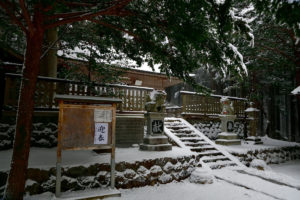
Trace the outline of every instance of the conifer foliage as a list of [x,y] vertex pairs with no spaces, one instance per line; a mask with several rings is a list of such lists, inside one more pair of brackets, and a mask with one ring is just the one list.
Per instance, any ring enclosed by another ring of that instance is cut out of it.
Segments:
[[[167,74],[176,76],[186,81],[193,82],[189,75],[194,69],[207,65],[211,65],[221,71],[229,69],[240,76],[246,74],[243,58],[232,42],[246,32],[251,32],[248,21],[243,17],[243,13],[237,11],[233,6],[231,0],[224,1],[220,0],[205,0],[201,1],[179,0],[67,0],[21,0],[17,1],[11,0],[0,0],[1,26],[13,27],[19,30],[15,37],[19,39],[23,37],[25,42],[24,49],[24,60],[17,116],[16,129],[11,166],[4,199],[22,199],[24,188],[28,163],[33,110],[34,106],[34,93],[39,69],[40,59],[44,53],[42,47],[46,30],[78,22],[85,23],[94,23],[97,27],[96,34],[102,38],[102,43],[98,45],[101,53],[106,52],[110,49],[121,52],[128,57],[137,61],[137,65],[146,60],[152,67],[156,63],[161,64],[161,70]],[[9,37],[3,42],[13,42]],[[5,31],[1,31],[1,39]]]

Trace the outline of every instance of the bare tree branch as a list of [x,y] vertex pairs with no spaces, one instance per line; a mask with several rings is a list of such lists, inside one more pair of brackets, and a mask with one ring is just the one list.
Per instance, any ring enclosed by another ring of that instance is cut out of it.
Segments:
[[291,56],[290,56],[284,52],[278,49],[262,45],[258,44],[257,45],[258,47],[272,51],[280,55],[281,55],[290,60],[293,62],[295,62],[295,58],[294,58]]
[[33,27],[30,17],[30,15],[25,5],[24,0],[19,0],[19,2],[24,18],[28,26],[28,28],[30,31]]
[[47,16],[46,19],[49,20],[60,18],[67,18],[80,16],[89,13],[86,11],[78,11],[78,12],[62,13],[54,14],[50,16]]
[[88,13],[81,15],[69,18],[64,19],[53,23],[45,26],[47,27],[44,27],[47,29],[70,23],[78,21],[89,20],[95,17],[100,16],[105,16],[103,15],[110,16],[124,16],[124,10],[122,14],[122,9],[128,5],[132,0],[124,0],[120,1],[112,6],[97,12],[93,13]]
[[6,1],[0,1],[0,6],[4,9],[11,19],[13,23],[14,23],[20,27],[25,34],[29,33],[28,32],[28,31],[24,25],[22,23],[16,16],[13,11],[14,10],[10,10],[10,8],[8,6],[8,2]]
[[90,19],[89,21],[99,24],[100,24],[106,27],[119,31],[126,33],[131,36],[138,40],[141,40],[138,35],[135,34],[131,32],[119,27],[112,24],[110,24],[106,22],[99,20],[94,19]]

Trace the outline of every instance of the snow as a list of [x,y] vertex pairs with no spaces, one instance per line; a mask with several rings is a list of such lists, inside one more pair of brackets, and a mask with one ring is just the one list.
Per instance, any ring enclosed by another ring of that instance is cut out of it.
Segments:
[[214,176],[212,174],[210,170],[208,170],[201,168],[196,168],[196,170],[194,170],[189,178],[189,181],[192,183],[197,183],[204,184],[209,183],[207,184],[212,184],[214,180]]
[[291,93],[295,95],[299,95],[300,93],[300,86],[298,86],[298,87],[294,89]]
[[[183,200],[181,199],[194,200],[206,199],[213,200],[221,200],[225,199],[236,200],[263,200],[286,199],[295,199],[299,198],[299,191],[292,187],[299,185],[300,175],[300,160],[297,160],[278,165],[271,165],[272,171],[260,171],[253,169],[248,169],[247,172],[253,175],[239,173],[235,171],[222,169],[217,171],[216,173],[208,172],[208,174],[230,178],[230,180],[226,181],[219,179],[213,179],[213,184],[196,184],[192,183],[188,180],[161,185],[149,186],[130,189],[120,189],[121,197],[115,197],[107,198],[107,200],[156,200],[160,199],[167,200]],[[27,196],[24,200],[38,200],[55,199],[52,193],[48,192],[41,195],[31,196],[32,197]],[[290,187],[284,186],[286,185],[275,184],[270,181],[266,181],[260,177],[272,180],[276,180],[282,183],[288,183]],[[87,190],[82,192],[90,195],[94,194],[94,191]],[[238,186],[237,184],[242,182],[245,187]],[[75,192],[71,192],[67,195],[72,195],[77,194]],[[161,178],[167,180],[167,176],[163,178]],[[274,173],[279,172],[283,174]]]
[[255,108],[249,107],[251,108],[248,108],[244,111],[247,112],[257,112],[261,110]]
[[269,165],[273,172],[280,173],[281,175],[285,175],[289,177],[290,178],[297,179],[295,180],[300,180],[300,160],[292,160],[294,161],[289,161],[281,164],[277,164]]
[[230,43],[228,44],[230,45],[228,45],[234,53],[235,55],[239,57],[240,61],[240,63],[243,69],[246,74],[247,75],[248,75],[248,71],[246,66],[243,60],[243,58],[242,54],[238,51],[237,47]]
[[[175,158],[185,156],[196,155],[196,153],[192,152],[187,149],[183,149],[178,147],[173,147],[171,151],[161,151],[157,152],[147,151],[141,151],[137,148],[116,148],[116,162],[120,162],[124,161],[129,162],[141,161],[147,159],[152,159],[168,157]],[[85,166],[89,166],[96,163],[110,163],[110,154],[107,153],[99,154],[89,150],[79,150],[75,151],[62,151],[62,166],[76,166],[80,165]],[[29,164],[29,168],[39,168],[48,169],[56,166],[56,148],[39,148],[33,147],[30,151]],[[0,151],[0,170],[8,170],[10,166],[10,162],[12,153],[12,150],[7,150],[3,151]]]
[[[230,99],[243,100],[248,101],[248,99],[244,98],[233,97],[231,96],[226,96],[218,95],[210,94],[211,97],[218,97],[223,98],[221,97],[226,97]],[[180,91],[180,93],[185,94],[191,94],[200,95],[204,95],[206,94],[196,92],[186,91]]]
[[277,199],[281,199],[298,200],[300,195],[300,191],[294,188],[279,184],[274,183],[271,181],[266,180],[252,175],[241,173],[240,173],[236,171],[225,169],[223,169],[218,171],[214,171],[214,174],[216,177],[231,183],[234,184],[242,186],[251,190],[257,191],[264,194]]
[[262,145],[254,145],[253,143],[242,141],[241,145],[227,146],[217,145],[222,147],[230,153],[234,153],[245,154],[249,151],[259,150],[270,149],[274,149],[280,147],[296,146],[300,146],[300,144],[295,142],[290,142],[279,140],[277,140],[264,136],[265,137],[261,137],[261,139],[263,143]]
[[[114,59],[114,61],[107,62],[106,60],[99,60],[98,58],[97,62],[102,62],[109,64],[118,65],[122,67],[126,67],[125,66],[130,68],[135,67],[139,67],[140,70],[145,71],[149,71],[160,72],[160,68],[161,64],[155,64],[153,68],[155,69],[152,69],[145,61],[141,66],[137,66],[137,62],[133,60],[128,58],[124,53],[120,53],[118,54],[115,49],[110,49],[112,55],[122,56],[126,58],[118,59]],[[57,51],[57,55],[72,59],[84,61],[87,61],[87,59],[82,57],[78,55],[82,54],[81,55],[89,56],[91,53],[88,46],[82,43],[79,43],[79,46],[74,47],[74,49],[69,49],[63,50],[65,51],[59,50]],[[98,55],[102,54],[97,50],[96,51],[96,47],[92,47],[92,48]]]
[[270,169],[269,165],[268,167],[265,161],[264,160],[254,159],[253,159],[250,164],[250,167],[259,169],[264,170],[270,170]]

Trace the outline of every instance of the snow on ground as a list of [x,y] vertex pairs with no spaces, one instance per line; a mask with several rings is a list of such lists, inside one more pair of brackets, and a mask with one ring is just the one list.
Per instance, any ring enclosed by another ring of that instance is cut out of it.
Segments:
[[[300,197],[294,195],[297,191],[285,186],[278,185],[274,188],[267,187],[273,184],[271,182],[267,182],[269,185],[258,186],[258,180],[262,180],[254,176],[246,178],[245,183],[250,184],[254,184],[260,192],[231,184],[222,180],[214,179],[213,183],[204,185],[191,183],[187,180],[180,182],[174,182],[164,185],[148,186],[139,188],[127,189],[120,189],[121,197],[107,198],[107,200],[179,200],[201,200],[205,199],[210,200],[222,200],[226,199],[235,200],[258,200],[291,199],[296,199]],[[288,175],[299,180],[300,174],[299,172],[300,168],[300,160],[295,161],[291,161],[283,164],[271,165],[271,168],[276,172],[284,173],[280,176]],[[51,193],[43,193],[45,194],[24,198],[27,200],[37,200],[55,199]],[[221,174],[229,176],[234,175],[230,178],[233,182],[239,180],[237,176],[242,176],[242,174],[229,172],[221,169]],[[265,190],[269,190],[270,189],[273,195],[264,194]],[[282,197],[280,198],[276,197],[272,198],[276,194]],[[286,193],[290,191],[293,192]],[[285,194],[288,196],[283,196]]]
[[[129,162],[141,161],[145,159],[153,159],[158,158],[169,157],[174,158],[183,156],[196,155],[196,153],[192,152],[187,149],[183,149],[178,147],[173,147],[171,151],[154,152],[148,151],[141,151],[137,148],[116,148],[116,162],[120,162],[124,161]],[[97,163],[110,163],[110,154],[107,153],[99,154],[89,150],[79,150],[77,151],[62,151],[62,166],[77,166],[79,165],[86,166]],[[29,164],[29,168],[43,168],[47,169],[56,166],[56,148],[50,148],[52,149],[44,148],[37,148],[33,147],[30,151]],[[12,153],[12,150],[7,150],[3,151],[0,151],[0,170],[8,170],[10,166],[10,162]]]
[[263,194],[230,184],[226,182],[220,180],[216,180],[213,184],[205,184],[207,185],[189,183],[189,181],[185,181],[178,183],[172,183],[153,187],[149,186],[128,190],[120,190],[122,195],[121,198],[108,198],[107,200],[163,200],[221,200],[225,199],[236,200],[255,200],[268,200],[272,198]]
[[300,160],[292,160],[294,161],[289,161],[285,163],[279,164],[268,165],[271,167],[272,171],[278,173],[283,174],[287,176],[291,177],[300,181]]
[[300,144],[295,142],[290,142],[286,141],[278,140],[273,139],[266,136],[262,137],[261,138],[263,144],[258,145],[254,145],[253,142],[249,141],[248,142],[242,141],[241,145],[237,145],[229,146],[218,145],[226,150],[230,153],[236,153],[245,154],[249,151],[259,150],[268,149],[272,149],[280,147],[296,146],[300,146]]

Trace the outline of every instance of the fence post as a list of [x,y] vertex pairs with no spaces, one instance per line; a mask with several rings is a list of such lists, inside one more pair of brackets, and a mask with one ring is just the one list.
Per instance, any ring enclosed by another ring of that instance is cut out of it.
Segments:
[[5,89],[5,76],[3,67],[0,67],[0,120],[2,117],[2,112],[4,103]]
[[187,96],[188,95],[181,93],[182,97],[182,112],[186,112],[187,111],[186,107],[187,103],[187,98],[186,100]]

